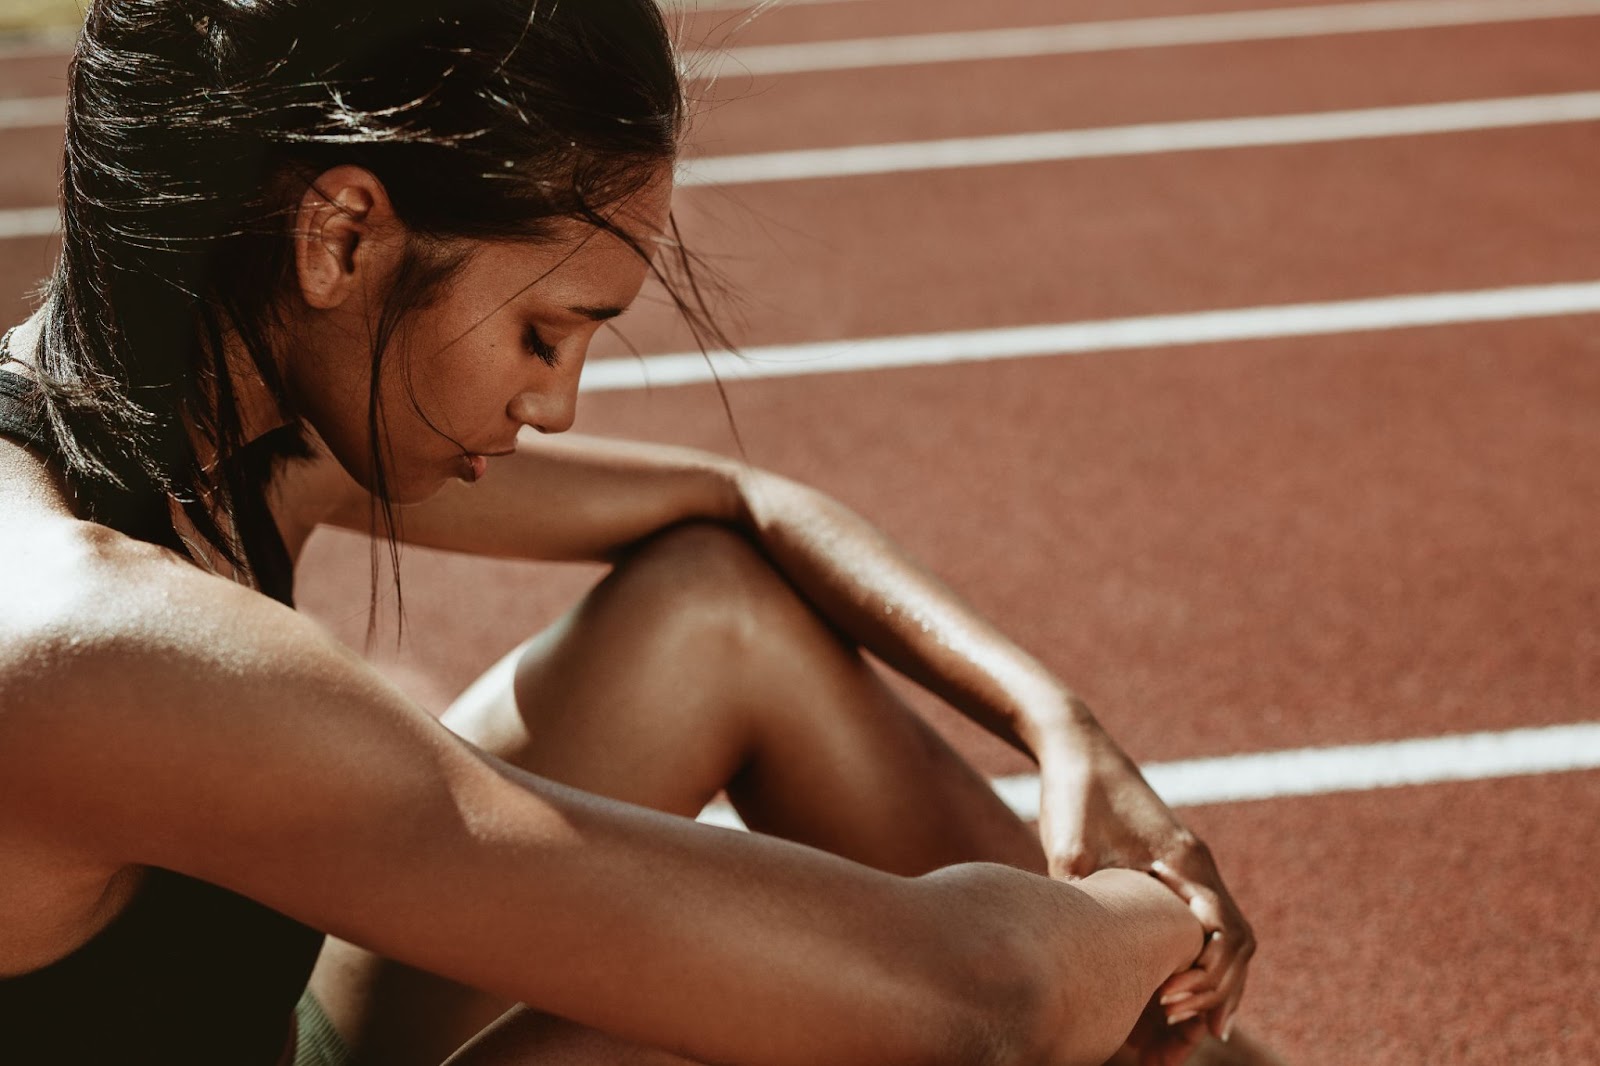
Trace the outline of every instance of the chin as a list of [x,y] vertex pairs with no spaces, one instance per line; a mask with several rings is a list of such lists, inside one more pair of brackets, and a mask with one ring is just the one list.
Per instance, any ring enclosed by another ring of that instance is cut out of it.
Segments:
[[[387,472],[386,496],[389,502],[396,506],[406,506],[422,503],[437,495],[440,491],[457,478],[450,470],[441,471],[436,464],[431,469],[406,471],[390,468]],[[374,479],[370,470],[355,472],[346,469],[353,479],[367,492],[376,498],[378,494]]]

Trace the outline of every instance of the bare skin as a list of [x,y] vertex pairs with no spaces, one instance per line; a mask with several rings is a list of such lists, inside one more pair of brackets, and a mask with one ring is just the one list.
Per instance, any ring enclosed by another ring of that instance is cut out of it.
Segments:
[[[747,541],[724,526],[694,524],[674,527],[640,545],[568,616],[512,653],[450,708],[443,719],[455,732],[526,770],[597,793],[691,817],[724,786],[748,824],[762,831],[809,843],[884,870],[913,875],[964,861],[1000,862],[1042,874],[1047,865],[1037,834],[1014,816],[971,768],[901,703],[847,641],[829,628]],[[312,987],[361,1061],[407,1066],[436,1063],[513,1005],[334,941],[325,952]],[[457,1062],[683,1062],[532,1011],[518,1009],[475,1042]],[[1216,1046],[1215,1061],[1261,1061]],[[660,692],[689,695],[662,704]]]
[[[408,540],[490,554],[626,560],[566,629],[521,655],[513,686],[481,686],[451,717],[482,748],[463,743],[295,614],[169,553],[77,520],[55,472],[22,446],[0,441],[0,546],[25,575],[1,593],[0,837],[8,858],[0,883],[0,973],[23,973],[70,952],[110,921],[154,864],[223,884],[384,957],[455,982],[462,1020],[522,1001],[572,1024],[520,1014],[458,1060],[613,1061],[630,1046],[647,1062],[1100,1062],[1169,977],[1196,989],[1185,1004],[1213,1024],[1235,1004],[1251,944],[1204,852],[1141,785],[1071,694],[841,508],[794,485],[695,455],[590,442],[558,447],[517,431],[570,426],[584,350],[604,313],[634,299],[645,265],[602,236],[577,233],[565,247],[483,247],[457,287],[407,328],[420,414],[387,382],[395,481]],[[329,455],[286,473],[275,506],[291,545],[321,521],[369,522],[359,344],[402,241],[380,184],[357,168],[336,168],[302,200],[286,381]],[[1042,759],[1047,785],[1044,851],[924,727],[891,702],[850,646],[859,641]],[[667,640],[713,639],[757,662],[782,650],[730,622],[729,601],[762,613],[817,668],[777,702],[777,669],[704,679],[705,653],[671,661]],[[725,782],[754,824],[820,847],[711,830],[596,794],[689,814]],[[712,571],[691,618],[656,603],[653,630],[618,623],[651,601],[650,586],[699,568]],[[644,233],[660,230],[666,181],[631,207]],[[258,433],[282,416],[246,388],[245,406]],[[512,448],[472,490],[439,488]],[[1174,1055],[1198,1039],[1198,1022],[1160,1038]],[[626,651],[638,669],[598,672],[595,657]],[[530,360],[523,338],[530,327],[559,358]],[[1168,881],[1099,866],[1117,858],[1159,870]],[[342,1022],[359,1028],[360,996],[347,981]],[[722,523],[744,534],[702,527],[655,536],[688,519]],[[693,742],[660,739],[675,713]],[[1087,876],[1062,884],[1011,867]],[[472,1030],[458,1019],[440,1030],[458,1043]],[[1199,953],[1205,927],[1225,933]]]

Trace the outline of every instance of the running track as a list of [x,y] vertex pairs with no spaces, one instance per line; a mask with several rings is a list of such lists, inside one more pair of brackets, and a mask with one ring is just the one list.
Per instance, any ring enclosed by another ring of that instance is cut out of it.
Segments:
[[[1337,5],[1279,0],[1264,14],[1233,0],[815,0],[777,9],[744,28],[736,11],[703,11],[685,21],[686,40],[734,46],[706,100],[678,207],[688,234],[737,287],[739,335],[759,373],[726,367],[730,405],[750,459],[823,486],[870,516],[1073,683],[1215,847],[1262,940],[1245,1019],[1299,1064],[1600,1063],[1592,978],[1599,972],[1600,638],[1600,159],[1600,4],[1439,0]],[[379,639],[379,667],[430,709],[581,593],[595,569],[490,562],[412,551],[405,566],[409,640]],[[643,363],[610,337],[597,343],[578,429],[734,450],[726,414],[697,364],[671,359],[688,341],[657,302],[623,320]],[[16,318],[54,249],[37,212],[52,201],[62,57],[37,50],[0,60],[0,99],[0,156],[0,283]],[[358,647],[366,628],[366,545],[328,532],[310,545],[299,592],[304,607]],[[1026,775],[1026,764],[913,693],[914,702],[993,775]],[[1025,806],[1028,779],[1001,783]]]

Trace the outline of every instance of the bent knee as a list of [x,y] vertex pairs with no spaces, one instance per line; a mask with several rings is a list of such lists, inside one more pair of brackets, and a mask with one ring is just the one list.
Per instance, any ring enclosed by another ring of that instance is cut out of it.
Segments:
[[745,617],[776,601],[794,601],[794,592],[762,553],[734,529],[710,522],[694,522],[668,528],[635,546],[619,563],[613,576],[615,582],[657,593],[679,610],[690,604],[725,606],[731,609],[730,617]]
[[813,612],[759,550],[735,530],[710,522],[691,522],[664,530],[639,544],[622,559],[608,582],[637,606],[645,599],[663,614],[658,620],[676,629],[690,627],[721,642],[745,643],[770,640],[791,625],[816,623]]
[[669,571],[672,576],[723,583],[748,580],[760,571],[770,572],[770,564],[740,532],[720,523],[708,521],[691,521],[668,527],[642,540],[629,549],[618,567],[661,569]]

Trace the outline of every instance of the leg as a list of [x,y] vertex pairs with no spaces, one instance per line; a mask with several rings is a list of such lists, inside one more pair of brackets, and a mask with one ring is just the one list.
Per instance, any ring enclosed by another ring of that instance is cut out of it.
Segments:
[[644,547],[592,593],[575,612],[516,652],[447,711],[445,723],[487,749],[533,772],[601,794],[692,816],[724,786],[750,827],[817,846],[880,868],[910,874],[977,857],[1043,870],[1037,838],[994,796],[984,780],[896,698],[850,645],[829,629],[753,549],[737,536],[708,525],[674,530]]
[[[994,796],[984,780],[891,693],[851,646],[824,625],[758,554],[736,535],[708,526],[690,526],[657,537],[624,561],[569,615],[506,658],[448,710],[445,724],[484,748],[535,773],[611,797],[693,817],[724,786],[749,825],[908,875],[978,857],[1043,871],[1038,839]],[[365,1060],[387,1064],[436,1063],[508,1006],[469,989],[381,961],[350,946],[330,943],[312,985],[340,1030]]]
[[[736,535],[707,525],[670,531],[638,549],[564,619],[517,650],[459,698],[444,717],[450,727],[487,750],[534,773],[616,798],[691,817],[723,787],[752,828],[804,842],[888,870],[912,875],[959,861],[988,860],[1043,872],[1044,860],[1035,835],[996,798],[985,781],[891,693],[851,645],[830,630],[754,550]],[[312,986],[362,1061],[398,1066],[438,1063],[509,1006],[481,993],[377,958],[348,945],[330,943]],[[676,1065],[682,1061],[521,1009],[504,1018],[452,1066],[495,1063]]]

